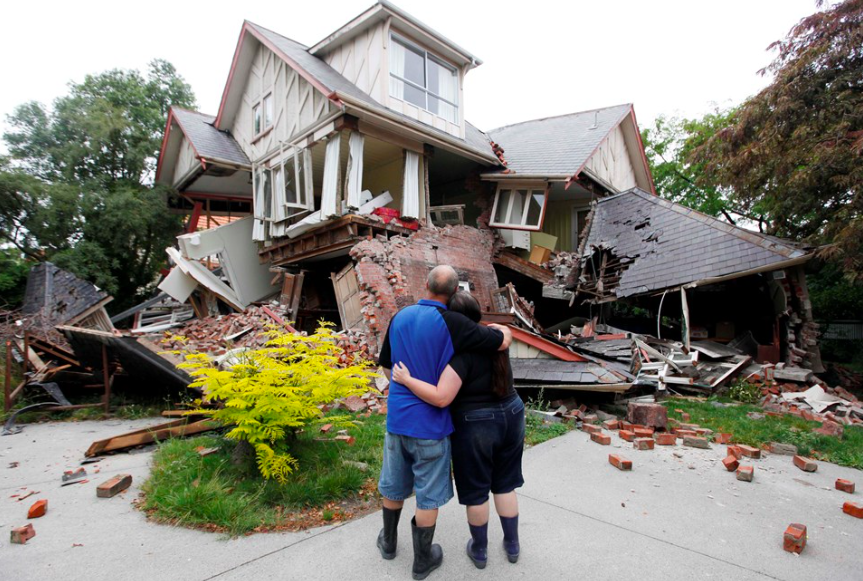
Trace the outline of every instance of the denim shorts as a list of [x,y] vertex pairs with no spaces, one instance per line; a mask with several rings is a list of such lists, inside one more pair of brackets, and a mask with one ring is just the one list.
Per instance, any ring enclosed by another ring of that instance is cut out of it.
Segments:
[[451,446],[449,437],[437,440],[416,438],[386,432],[383,460],[379,483],[379,490],[382,496],[393,501],[401,501],[409,497],[415,490],[417,508],[424,510],[436,509],[447,503],[453,496],[453,488],[450,470]]
[[499,404],[489,404],[482,407],[463,410],[451,409],[455,431],[452,435],[452,447],[453,467],[459,502],[464,505],[480,505],[487,501],[489,493],[501,494],[510,492],[523,485],[522,460],[525,432],[525,405],[517,395]]

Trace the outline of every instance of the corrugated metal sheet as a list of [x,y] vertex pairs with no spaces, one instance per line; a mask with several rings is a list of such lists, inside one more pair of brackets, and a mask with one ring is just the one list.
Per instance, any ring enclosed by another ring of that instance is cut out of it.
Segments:
[[863,340],[863,321],[835,321],[831,322],[820,322],[823,339],[842,340]]

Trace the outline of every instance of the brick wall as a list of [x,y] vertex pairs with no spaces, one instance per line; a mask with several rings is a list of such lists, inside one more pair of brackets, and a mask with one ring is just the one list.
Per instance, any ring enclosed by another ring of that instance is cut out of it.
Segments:
[[492,232],[465,226],[441,228],[423,228],[409,237],[394,237],[387,241],[383,236],[361,242],[350,251],[355,261],[364,323],[373,352],[377,354],[391,317],[401,308],[414,303],[425,296],[427,275],[431,269],[440,264],[447,264],[455,268],[460,280],[469,282],[471,292],[479,301],[484,311],[490,310],[490,291],[499,287],[492,263],[494,240]]

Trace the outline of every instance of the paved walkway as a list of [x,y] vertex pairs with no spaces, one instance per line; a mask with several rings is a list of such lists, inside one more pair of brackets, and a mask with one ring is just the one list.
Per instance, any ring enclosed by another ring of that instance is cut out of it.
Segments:
[[[567,579],[665,581],[700,579],[747,580],[863,579],[863,522],[840,512],[844,500],[863,502],[860,491],[852,496],[832,489],[837,476],[863,484],[863,472],[822,463],[814,474],[800,472],[786,455],[757,460],[754,483],[739,482],[719,465],[725,446],[705,450],[660,448],[638,452],[614,435],[611,447],[593,444],[585,433],[575,432],[529,450],[525,456],[526,485],[521,493],[522,557],[516,566],[506,562],[500,545],[501,534],[494,515],[490,530],[490,562],[484,571],[475,570],[463,553],[467,535],[462,509],[453,502],[442,510],[436,539],[444,548],[444,565],[428,579]],[[328,579],[410,579],[411,554],[409,518],[402,518],[399,553],[394,561],[382,561],[373,545],[381,521],[378,513],[341,525],[297,533],[262,534],[236,539],[150,523],[131,504],[147,474],[151,453],[120,454],[88,467],[91,482],[59,487],[61,471],[75,467],[91,441],[162,420],[144,420],[28,425],[22,434],[0,438],[0,577],[20,581],[53,579],[99,581],[169,580]],[[38,535],[25,546],[9,544],[8,530],[25,523],[28,504],[39,498],[49,499],[48,515],[32,521]],[[95,498],[95,485],[116,473],[131,473],[136,481],[126,494],[108,500]],[[782,532],[791,521],[808,525],[809,545],[801,556],[782,551]],[[606,462],[609,452],[621,453],[635,462],[633,472],[619,472]],[[9,497],[23,488],[41,491],[21,503]]]

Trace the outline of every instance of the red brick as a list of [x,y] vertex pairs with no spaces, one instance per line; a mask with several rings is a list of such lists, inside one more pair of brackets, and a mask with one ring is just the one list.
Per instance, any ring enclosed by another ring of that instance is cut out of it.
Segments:
[[591,434],[595,433],[602,432],[602,427],[594,424],[583,423],[581,430]]
[[681,412],[682,421],[685,422],[689,422],[691,418],[690,419],[690,414],[685,412]]
[[634,445],[635,449],[640,450],[654,450],[655,442],[653,438],[636,438],[634,441]]
[[793,458],[793,462],[795,466],[802,470],[806,472],[815,472],[817,469],[817,463],[813,460],[809,458],[799,455],[795,455]]
[[784,534],[784,540],[783,547],[785,551],[797,553],[801,553],[806,545],[807,537],[806,526],[798,523],[793,523],[789,525]]
[[705,428],[696,428],[695,431],[698,435],[698,436],[705,437],[710,435],[713,434],[713,430],[712,430]]
[[732,437],[732,433],[716,433],[714,436],[714,442],[718,444],[727,444],[731,442]]
[[728,454],[733,456],[739,460],[743,457],[743,453],[739,445],[728,445],[727,448]]
[[738,447],[741,451],[742,455],[749,458],[757,459],[761,459],[761,449],[750,446],[740,444]]
[[624,471],[632,469],[632,461],[624,458],[618,455],[610,454],[608,458],[610,464],[611,464],[620,470]]
[[655,428],[666,428],[667,424],[667,409],[663,405],[655,403],[643,403],[629,402],[627,412],[627,420],[632,423],[639,424]]
[[663,446],[672,446],[676,444],[676,435],[669,433],[656,433],[655,436],[656,444]]
[[27,525],[13,529],[11,532],[10,539],[13,544],[25,544],[31,538],[35,536],[35,531],[32,524],[28,523]]
[[618,430],[620,426],[620,422],[618,420],[614,419],[615,420],[607,420],[603,422],[603,425],[606,429],[611,430]]
[[604,445],[610,445],[611,441],[611,437],[609,435],[597,432],[591,434],[591,440],[599,444]]
[[708,441],[704,438],[692,436],[687,436],[683,438],[683,445],[686,446],[700,448],[705,449],[709,449],[710,445]]
[[637,438],[652,438],[655,431],[651,428],[634,428],[633,432]]
[[698,434],[692,430],[681,429],[679,428],[675,430],[675,434],[677,438],[694,437]]
[[700,424],[688,423],[680,423],[678,428],[685,430],[689,430],[694,431],[700,428]]
[[320,432],[325,433],[329,432],[333,428],[333,424],[329,423],[328,424],[322,425],[320,428]]
[[751,482],[753,478],[754,474],[754,467],[746,465],[748,466],[739,466],[736,473],[737,479],[741,481]]
[[48,501],[45,499],[40,499],[35,502],[30,508],[28,512],[28,519],[32,519],[37,518],[44,516],[47,510],[48,505]]
[[851,481],[843,479],[837,479],[835,483],[835,489],[852,494],[855,492],[855,483]]
[[635,437],[635,435],[632,431],[626,430],[621,429],[618,433],[621,438],[626,441],[630,442],[634,441]]
[[738,459],[734,455],[730,455],[723,459],[722,463],[725,467],[727,471],[734,471],[738,469],[739,463]]
[[828,420],[824,420],[821,426],[813,431],[820,434],[841,438],[844,433],[844,427],[840,424],[834,421]]
[[852,502],[845,502],[843,505],[843,512],[852,516],[856,518],[863,519],[863,506]]
[[114,477],[100,484],[96,489],[97,497],[104,498],[110,498],[132,485],[132,475],[122,474]]
[[337,435],[333,440],[338,442],[342,442],[348,445],[352,445],[355,443],[355,439],[353,436],[347,435]]

